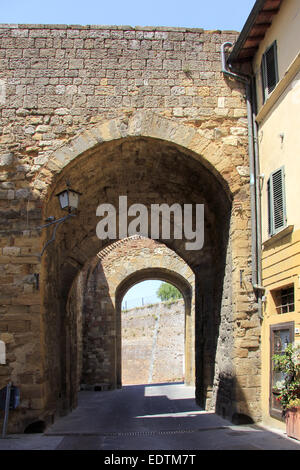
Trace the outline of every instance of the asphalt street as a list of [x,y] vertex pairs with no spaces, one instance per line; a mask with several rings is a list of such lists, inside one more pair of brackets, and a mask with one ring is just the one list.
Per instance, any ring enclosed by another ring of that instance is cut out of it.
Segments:
[[194,388],[180,384],[152,384],[150,385],[126,386],[119,390],[100,392],[80,391],[78,407],[68,415],[59,419],[42,434],[9,435],[4,439],[0,439],[0,450],[101,450],[105,451],[144,450],[184,451],[201,450],[300,450],[300,442],[286,437],[284,432],[267,429],[254,425],[235,425],[215,414],[204,411],[196,405],[194,398]]

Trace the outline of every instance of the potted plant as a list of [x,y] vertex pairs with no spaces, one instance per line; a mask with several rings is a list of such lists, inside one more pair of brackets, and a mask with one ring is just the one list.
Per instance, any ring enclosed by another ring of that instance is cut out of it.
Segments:
[[274,370],[283,373],[283,379],[275,385],[278,393],[277,398],[280,402],[282,406],[282,413],[285,418],[287,435],[296,439],[300,440],[300,346],[295,347],[291,344],[288,344],[284,351],[279,354],[275,354],[273,357]]

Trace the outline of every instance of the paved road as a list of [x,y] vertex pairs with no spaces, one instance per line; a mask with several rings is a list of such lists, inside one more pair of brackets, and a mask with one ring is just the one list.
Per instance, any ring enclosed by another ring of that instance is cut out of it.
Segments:
[[30,435],[14,435],[0,441],[0,449],[69,450],[166,450],[300,450],[300,442],[285,437],[284,433],[274,432],[254,426],[236,426],[214,414],[203,411],[194,403],[194,387],[188,387],[183,384],[160,384],[154,385],[127,386],[118,390],[103,392],[79,392],[79,407],[69,415],[58,420],[42,434]]

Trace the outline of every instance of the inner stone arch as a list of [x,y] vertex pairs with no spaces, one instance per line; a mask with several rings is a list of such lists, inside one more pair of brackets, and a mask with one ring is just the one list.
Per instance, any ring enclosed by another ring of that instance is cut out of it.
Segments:
[[195,292],[195,285],[194,276],[190,272],[188,278],[183,277],[184,272],[188,270],[184,263],[178,261],[172,265],[169,262],[168,256],[165,256],[164,263],[161,263],[161,267],[151,267],[138,270],[125,278],[117,288],[115,297],[116,301],[117,335],[117,349],[120,363],[118,373],[118,380],[120,384],[122,383],[121,358],[122,345],[121,330],[121,317],[122,319],[121,308],[122,300],[127,291],[134,285],[145,280],[155,279],[164,281],[173,285],[182,293],[184,302],[184,329],[183,333],[184,337],[184,369],[185,383],[191,385],[195,385],[195,352],[194,348],[195,336],[194,330],[195,316],[195,304],[194,300]]
[[96,257],[82,271],[73,284],[69,298],[68,307],[69,312],[73,312],[69,318],[76,316],[79,327],[77,333],[77,342],[79,346],[77,352],[77,383],[72,385],[72,389],[80,387],[84,389],[107,388],[111,389],[121,387],[121,304],[123,295],[133,285],[143,280],[150,279],[159,279],[172,283],[182,292],[185,305],[185,367],[187,384],[194,383],[195,366],[194,337],[195,301],[195,284],[194,273],[182,259],[163,244],[143,237],[136,236],[117,242]]

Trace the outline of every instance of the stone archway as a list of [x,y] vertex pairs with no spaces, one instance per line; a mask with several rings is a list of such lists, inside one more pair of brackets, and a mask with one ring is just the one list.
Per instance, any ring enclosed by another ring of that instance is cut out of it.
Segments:
[[50,199],[52,191],[48,187],[53,181],[61,173],[64,168],[79,157],[92,154],[98,148],[99,144],[116,141],[123,139],[142,137],[161,140],[183,148],[187,152],[192,152],[193,158],[197,159],[216,176],[230,199],[231,194],[236,194],[244,184],[248,166],[245,142],[240,139],[229,137],[228,127],[234,124],[231,119],[211,119],[208,125],[202,125],[199,130],[198,125],[182,123],[163,117],[150,111],[141,110],[134,113],[127,112],[115,119],[109,121],[101,122],[96,126],[87,126],[86,130],[81,132],[66,144],[57,149],[49,160],[42,168],[32,184],[32,189]]
[[[195,319],[194,312],[194,285],[189,284],[186,279],[176,272],[165,268],[161,267],[159,268],[150,268],[137,271],[133,274],[128,276],[119,286],[116,293],[117,336],[120,338],[118,342],[118,348],[120,360],[120,369],[118,372],[120,383],[123,384],[123,339],[122,316],[121,307],[123,298],[130,288],[139,283],[148,280],[159,280],[170,284],[176,287],[181,293],[183,297],[183,307],[184,313],[180,313],[184,317],[182,330],[183,342],[183,360],[181,366],[183,371],[184,383],[188,385],[195,385],[195,376],[194,323]],[[163,356],[159,358],[158,364],[167,363],[167,358]],[[170,376],[168,377],[172,377],[171,363],[168,363]],[[163,334],[162,339],[164,338],[166,344],[169,339]],[[170,325],[169,329],[174,340],[174,334]],[[169,309],[172,307],[165,307]]]
[[[248,143],[244,86],[221,73],[219,50],[224,41],[234,42],[237,35],[231,32],[162,28],[109,28],[85,26],[38,26],[19,25],[18,29],[7,27],[5,33],[9,39],[3,47],[16,47],[24,59],[7,61],[2,72],[11,82],[2,111],[4,121],[0,145],[2,237],[1,242],[1,341],[5,342],[7,364],[1,366],[0,383],[3,388],[10,380],[21,387],[21,407],[11,416],[12,430],[21,430],[34,421],[46,420],[71,409],[75,404],[76,390],[68,389],[75,369],[70,367],[77,336],[72,312],[70,290],[75,278],[104,246],[95,235],[96,205],[103,201],[114,203],[120,187],[132,202],[151,203],[205,203],[207,209],[205,248],[201,253],[188,253],[178,240],[169,240],[168,246],[190,266],[196,276],[195,326],[196,332],[196,383],[198,402],[231,418],[234,412],[248,414],[257,420],[260,415],[259,324],[251,282],[250,255]],[[51,243],[41,259],[40,254],[45,243],[51,239],[53,227],[40,230],[48,216],[62,217],[55,194],[65,187],[66,180],[83,193],[78,216],[58,227],[55,242]],[[57,59],[49,57],[38,46],[47,37],[55,46]],[[30,77],[28,86],[17,87],[24,67]],[[42,62],[45,77],[41,79],[38,67]],[[210,363],[209,374],[203,367]],[[30,59],[33,50],[36,60]]]
[[[44,307],[46,401],[49,408],[60,405],[61,410],[71,409],[74,392],[68,390],[69,352],[71,334],[67,326],[66,303],[72,283],[85,264],[104,246],[95,234],[95,209],[101,200],[117,205],[117,196],[123,192],[128,195],[129,203],[140,202],[148,207],[152,203],[205,203],[205,246],[198,252],[186,252],[183,240],[161,240],[184,260],[196,275],[195,323],[196,335],[196,391],[198,402],[207,408],[214,409],[229,417],[235,413],[256,414],[259,386],[250,385],[251,399],[247,399],[248,387],[244,380],[245,370],[252,368],[253,359],[246,352],[248,346],[238,328],[248,334],[249,330],[247,313],[253,310],[254,297],[250,296],[250,272],[248,260],[250,253],[250,231],[248,222],[250,213],[248,180],[239,169],[245,165],[245,147],[217,133],[173,121],[142,110],[132,115],[128,114],[90,128],[56,151],[33,183],[33,188],[45,200],[44,215],[59,217],[55,196],[63,187],[67,178],[83,194],[78,217],[63,226],[57,233],[55,249],[50,245],[44,258],[41,279]],[[240,285],[240,269],[244,274],[244,286]],[[228,131],[228,123],[224,122],[223,135]],[[256,337],[258,333],[251,329],[250,334]],[[239,318],[247,320],[242,327]],[[247,393],[241,392],[246,387]]]
[[195,382],[195,353],[194,349],[195,337],[194,325],[195,321],[195,277],[193,272],[185,262],[175,253],[164,245],[153,240],[135,236],[120,241],[103,250],[92,263],[88,263],[72,287],[71,296],[75,297],[80,285],[80,292],[74,304],[81,305],[81,311],[77,310],[77,315],[82,315],[82,344],[83,356],[82,361],[81,386],[91,388],[104,386],[108,388],[116,388],[121,386],[121,306],[122,298],[128,289],[135,284],[148,279],[159,279],[174,284],[182,293],[185,305],[185,381],[189,384]]

